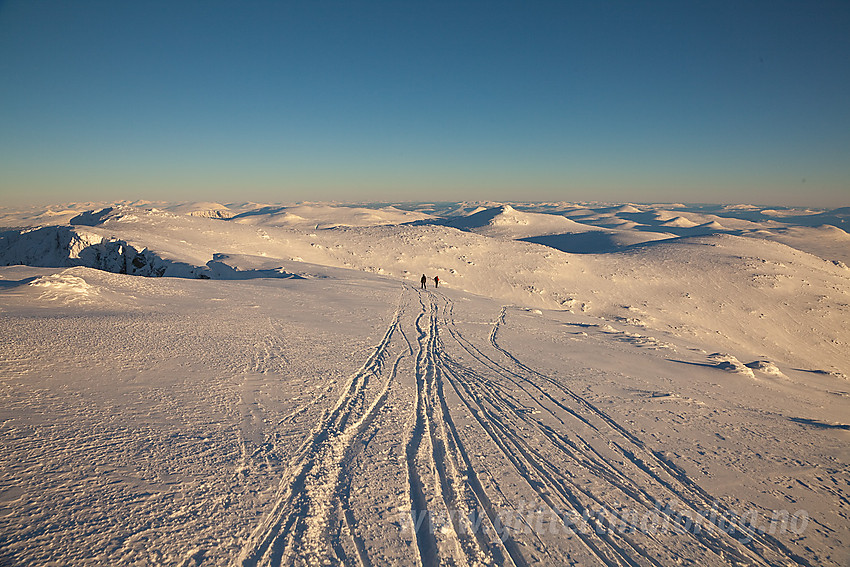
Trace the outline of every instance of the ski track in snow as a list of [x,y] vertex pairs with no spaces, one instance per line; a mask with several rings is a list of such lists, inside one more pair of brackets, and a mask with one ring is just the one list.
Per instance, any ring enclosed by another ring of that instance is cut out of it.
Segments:
[[[364,365],[351,379],[333,408],[325,412],[310,436],[296,453],[283,477],[278,498],[271,511],[251,537],[236,563],[242,565],[279,564],[294,561],[294,556],[310,555],[319,560],[333,553],[328,531],[330,519],[329,503],[343,503],[338,487],[346,459],[356,437],[362,434],[385,400],[398,363],[398,358],[380,391],[371,402],[367,402],[366,396],[372,382],[381,377],[388,353],[388,347],[398,324],[401,313],[400,307],[383,339]],[[341,509],[343,515],[347,517],[346,509]]]
[[[349,380],[335,405],[324,413],[282,474],[276,500],[245,544],[233,564],[245,567],[288,565],[379,565],[391,561],[423,565],[465,565],[596,564],[608,566],[719,565],[813,565],[768,534],[727,530],[709,524],[696,531],[675,523],[712,509],[720,515],[734,516],[676,465],[646,445],[615,420],[559,380],[536,371],[499,343],[499,330],[506,325],[507,307],[498,314],[486,343],[477,344],[463,335],[454,320],[454,304],[445,294],[405,286],[390,325],[369,358]],[[369,485],[373,500],[393,488],[402,505],[389,525],[397,530],[378,543],[369,534],[367,510],[351,501],[364,498],[351,490],[356,479],[386,480],[387,486]],[[666,519],[669,530],[657,533],[615,529],[605,512],[617,509]],[[372,475],[375,462],[363,457],[375,437],[388,432],[395,458],[386,461],[396,474]]]

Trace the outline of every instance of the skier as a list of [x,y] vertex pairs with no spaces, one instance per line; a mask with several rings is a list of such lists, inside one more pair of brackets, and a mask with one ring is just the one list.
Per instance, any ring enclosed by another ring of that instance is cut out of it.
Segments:
[[425,275],[423,274],[420,281],[421,283],[421,287],[422,289],[426,289],[426,285],[427,279]]
[[435,276],[434,279],[435,284],[435,288],[439,287],[439,281],[440,281],[438,276]]

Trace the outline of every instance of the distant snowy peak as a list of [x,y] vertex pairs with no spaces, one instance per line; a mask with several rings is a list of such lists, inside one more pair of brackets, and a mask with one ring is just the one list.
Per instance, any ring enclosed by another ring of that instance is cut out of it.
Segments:
[[534,213],[523,213],[514,209],[514,208],[509,205],[503,205],[496,210],[500,211],[491,219],[490,226],[499,226],[530,225],[534,223]]
[[226,219],[234,218],[235,214],[228,210],[218,209],[210,209],[206,210],[202,210],[194,211],[187,213],[190,216],[201,217],[206,218],[227,220]]
[[617,213],[639,213],[644,212],[638,208],[631,204],[627,204],[615,208],[612,212]]
[[487,236],[518,239],[549,235],[569,233],[601,232],[607,229],[586,225],[556,214],[525,212],[517,210],[509,205],[501,205],[496,207],[480,210],[467,216],[454,219],[448,225]]
[[677,216],[668,220],[667,220],[660,223],[660,226],[668,227],[687,228],[691,228],[698,225],[698,223],[692,221],[682,216]]
[[319,229],[342,227],[357,227],[395,225],[418,221],[430,220],[431,216],[423,213],[402,210],[392,206],[374,208],[316,204],[303,204],[289,207],[269,207],[242,213],[233,217],[233,221],[243,224],[260,225],[268,227],[291,227],[302,228],[307,227]]
[[120,212],[116,211],[116,207],[107,207],[102,209],[94,211],[87,211],[79,214],[69,220],[69,224],[73,226],[96,226],[103,223],[110,218],[119,218],[122,216]]
[[695,225],[699,228],[711,230],[727,230],[727,228],[715,220],[715,221],[708,222],[700,225]]
[[158,218],[162,219],[175,218],[177,214],[154,208],[141,208],[129,205],[116,204],[116,205],[106,207],[99,209],[82,212],[70,219],[67,223],[71,226],[86,226],[95,227],[119,221],[131,221],[138,220],[143,218],[154,219]]
[[502,205],[494,207],[486,208],[482,207],[478,207],[469,214],[452,220],[450,224],[455,227],[469,230],[488,227],[489,226],[509,224],[520,224],[517,215],[517,211],[509,205]]

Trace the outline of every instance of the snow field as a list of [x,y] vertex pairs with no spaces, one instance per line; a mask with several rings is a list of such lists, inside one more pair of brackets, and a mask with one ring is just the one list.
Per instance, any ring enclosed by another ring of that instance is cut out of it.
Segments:
[[[373,327],[385,313],[378,284],[356,305],[367,313],[348,308],[347,286],[320,295],[320,305],[311,293],[288,292],[250,285],[245,294],[219,282],[132,278],[77,267],[71,271],[94,287],[118,296],[112,303],[64,303],[42,298],[39,287],[23,285],[23,296],[3,305],[4,443],[3,460],[4,484],[13,487],[2,521],[4,556],[16,563],[70,562],[80,564],[178,564],[190,550],[202,550],[206,561],[224,564],[239,552],[241,538],[277,489],[279,464],[286,463],[326,406],[332,404],[360,353],[369,349]],[[32,308],[45,305],[41,315],[32,315]],[[122,295],[132,289],[133,299]]]
[[[809,251],[833,249],[810,242],[800,226],[794,248],[769,240],[787,236],[777,218],[755,210],[723,210],[724,217],[674,206],[579,207],[539,205],[548,215],[506,207],[454,206],[471,216],[459,222],[395,210],[314,206],[268,208],[205,203],[166,210],[128,206],[58,212],[66,227],[6,232],[0,245],[3,257],[53,267],[0,267],[0,433],[0,561],[13,564],[148,565],[675,565],[846,565],[848,558],[848,358],[848,271],[840,265]],[[653,242],[596,253],[574,254],[517,238],[605,232],[606,225],[631,234],[620,242]],[[140,254],[175,277],[141,278],[127,269]],[[771,239],[753,233],[699,234],[711,222],[738,231],[769,230]],[[440,290],[417,288],[421,272],[443,279]]]

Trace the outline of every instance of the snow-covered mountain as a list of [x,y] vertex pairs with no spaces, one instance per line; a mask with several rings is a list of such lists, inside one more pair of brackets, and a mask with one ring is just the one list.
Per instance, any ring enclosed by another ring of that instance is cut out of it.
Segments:
[[848,404],[850,289],[847,211],[783,210],[754,207],[575,203],[303,204],[125,202],[66,204],[45,210],[0,211],[0,310],[3,329],[0,367],[4,397],[0,563],[203,564],[549,564],[660,565],[695,562],[717,565],[843,565],[848,557]]

